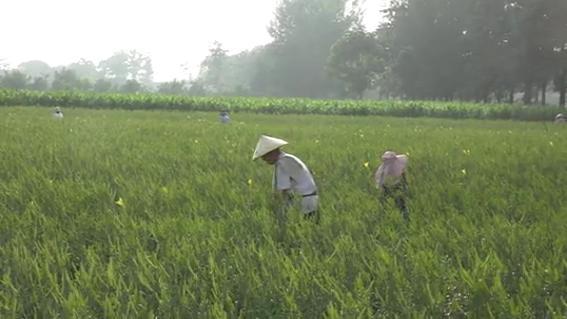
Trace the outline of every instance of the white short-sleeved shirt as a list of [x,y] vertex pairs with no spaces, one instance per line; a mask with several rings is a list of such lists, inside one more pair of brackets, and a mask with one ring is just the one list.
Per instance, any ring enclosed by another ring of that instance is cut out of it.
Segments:
[[282,152],[279,158],[275,164],[274,179],[274,189],[280,191],[289,189],[301,195],[308,195],[316,192],[317,188],[312,175],[305,164],[300,159],[293,155]]
[[230,122],[230,117],[228,115],[224,114],[225,115],[220,115],[219,118],[221,123],[225,123],[225,124]]

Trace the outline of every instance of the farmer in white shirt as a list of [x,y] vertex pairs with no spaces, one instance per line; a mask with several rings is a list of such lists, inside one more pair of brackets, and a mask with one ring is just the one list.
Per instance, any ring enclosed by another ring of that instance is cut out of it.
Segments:
[[53,112],[53,117],[56,119],[63,119],[63,113],[59,107],[55,107],[54,111]]
[[393,198],[397,206],[400,210],[404,219],[409,221],[409,213],[405,201],[408,191],[408,187],[405,173],[408,160],[407,155],[398,155],[392,151],[387,151],[381,156],[382,164],[375,170],[374,175],[376,186],[381,193],[381,202],[384,203],[389,198]]
[[557,123],[563,124],[567,123],[567,116],[561,113],[558,113],[555,117],[554,122]]
[[301,210],[305,218],[310,219],[314,219],[317,223],[319,217],[317,212],[319,201],[316,184],[311,173],[307,167],[300,159],[293,155],[284,152],[280,150],[281,147],[288,144],[286,141],[273,137],[262,135],[259,140],[253,155],[253,160],[261,158],[267,163],[271,165],[275,165],[274,171],[273,184],[274,189],[279,196],[281,206],[279,208],[284,210],[292,204],[293,195],[298,195],[301,199]]
[[219,113],[219,120],[221,123],[226,124],[230,123],[230,119],[229,115],[227,111],[223,111]]

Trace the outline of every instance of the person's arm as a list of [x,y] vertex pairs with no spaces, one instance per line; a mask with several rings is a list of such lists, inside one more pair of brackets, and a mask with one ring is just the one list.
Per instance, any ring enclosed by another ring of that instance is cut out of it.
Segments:
[[277,208],[286,208],[290,204],[291,200],[291,177],[288,172],[283,165],[276,165],[275,169],[274,184],[274,201]]
[[375,171],[375,173],[373,174],[376,185],[379,191],[383,192],[384,180],[384,176],[383,165],[380,165]]

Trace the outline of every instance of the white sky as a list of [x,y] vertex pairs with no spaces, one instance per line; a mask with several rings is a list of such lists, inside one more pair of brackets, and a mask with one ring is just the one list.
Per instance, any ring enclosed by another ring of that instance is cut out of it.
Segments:
[[[8,63],[10,67],[16,67],[19,63],[31,60],[43,60],[53,67],[72,63],[84,58],[97,64],[117,51],[134,49],[151,57],[153,65],[155,82],[175,79],[187,79],[190,71],[196,77],[200,63],[204,58],[214,41],[218,41],[232,54],[270,42],[271,38],[267,32],[268,23],[273,19],[278,0],[68,0],[0,0],[0,62]],[[365,24],[372,29],[377,25],[381,10],[390,0],[366,0],[364,7],[366,11]],[[189,71],[182,71],[184,63],[189,66]]]

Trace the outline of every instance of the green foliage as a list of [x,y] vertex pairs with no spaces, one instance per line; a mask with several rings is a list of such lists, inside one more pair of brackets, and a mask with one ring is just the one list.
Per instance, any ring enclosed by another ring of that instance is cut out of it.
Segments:
[[173,81],[160,83],[158,87],[158,93],[165,94],[186,94],[188,89],[187,88],[187,84],[185,80],[180,80],[174,79]]
[[256,75],[262,77],[255,79],[256,82],[265,81],[268,86],[268,92],[259,92],[259,94],[280,96],[313,97],[329,98],[334,96],[338,85],[327,73],[326,66],[333,45],[356,21],[357,16],[347,11],[347,0],[285,0],[280,3],[276,10],[275,17],[270,26],[269,31],[274,40],[268,47],[268,64],[262,65],[264,69]]
[[33,78],[32,83],[28,85],[29,89],[33,90],[37,90],[42,91],[47,90],[49,87],[49,80],[48,76],[41,76]]
[[97,79],[93,86],[93,91],[96,92],[100,93],[104,92],[108,92],[112,90],[113,86],[112,82],[108,80],[102,79]]
[[206,91],[213,94],[226,91],[224,76],[227,70],[226,63],[227,65],[227,51],[222,48],[222,44],[218,42],[215,42],[209,51],[209,55],[205,58],[200,67],[199,80],[200,83]]
[[378,42],[372,35],[367,33],[362,28],[356,28],[348,32],[332,46],[330,55],[327,66],[331,75],[345,82],[347,93],[351,98],[362,98],[364,92],[369,89],[374,88],[377,82],[378,75],[384,72],[384,63],[382,60],[384,50],[379,46]]
[[510,96],[519,91],[524,93],[523,102],[528,105],[534,102],[538,91],[546,92],[549,83],[567,67],[563,52],[567,46],[567,25],[564,18],[567,13],[567,2],[552,0],[478,0],[456,1],[434,0],[402,0],[392,1],[386,15],[386,21],[377,32],[383,46],[389,48],[385,87],[397,95],[414,99],[462,99],[482,101],[499,100],[505,95]]
[[128,80],[120,87],[120,91],[124,93],[132,93],[141,92],[143,89],[141,84],[135,80]]
[[[443,318],[561,318],[567,313],[565,275],[567,271],[567,210],[562,201],[567,195],[567,170],[561,168],[567,155],[564,126],[521,122],[364,117],[233,114],[232,125],[219,125],[216,113],[159,112],[66,108],[64,121],[54,121],[45,108],[0,107],[0,181],[0,318]],[[320,226],[303,221],[294,209],[288,216],[287,229],[279,229],[270,211],[271,166],[249,160],[260,133],[269,133],[289,140],[288,151],[301,157],[312,169],[320,189],[322,218]],[[411,221],[407,226],[391,203],[381,207],[368,177],[383,150],[408,153]]]
[[19,64],[17,69],[23,73],[33,78],[40,77],[47,77],[53,74],[54,71],[47,63],[40,60],[30,60],[32,61],[27,61]]
[[60,70],[55,71],[53,81],[51,85],[53,90],[86,90],[90,89],[91,85],[88,79],[80,79],[74,71],[70,69],[64,68]]
[[81,59],[79,61],[70,64],[67,68],[74,71],[77,76],[82,79],[85,79],[93,83],[100,79],[102,75],[98,71],[94,63],[92,61]]
[[13,89],[26,89],[29,83],[30,79],[27,75],[17,70],[13,70],[11,71],[6,71],[0,79],[0,87],[4,88]]
[[123,51],[118,52],[107,59],[100,62],[98,67],[104,78],[109,79],[115,84],[122,85],[128,80],[134,80],[144,85],[152,84],[153,70],[151,58],[135,50],[132,50],[127,52]]
[[[132,94],[77,92],[68,91],[62,92],[44,92],[0,89],[0,106],[23,105],[77,107],[115,109],[145,109],[168,110],[205,111],[218,111],[227,110],[231,112],[245,111],[259,113],[292,114],[368,115],[384,115],[400,117],[474,118],[483,119],[510,119],[532,121],[549,121],[562,110],[557,107],[537,107],[521,105],[497,104],[478,104],[462,102],[411,101],[343,100],[323,100],[292,98],[215,97],[203,97],[141,93]],[[194,93],[199,91],[188,91]]]

